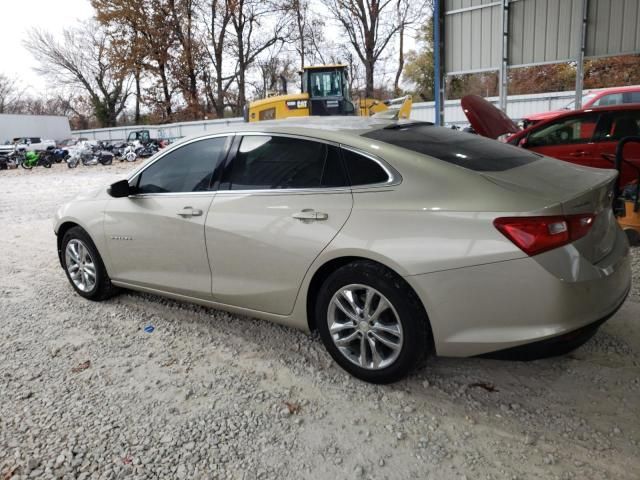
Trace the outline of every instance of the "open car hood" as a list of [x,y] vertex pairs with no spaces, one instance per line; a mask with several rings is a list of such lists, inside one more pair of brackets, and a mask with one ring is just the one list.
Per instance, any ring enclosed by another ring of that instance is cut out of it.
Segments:
[[480,135],[490,138],[495,139],[505,134],[514,134],[521,130],[506,114],[482,97],[477,95],[467,95],[461,99],[461,105],[466,116],[474,130]]

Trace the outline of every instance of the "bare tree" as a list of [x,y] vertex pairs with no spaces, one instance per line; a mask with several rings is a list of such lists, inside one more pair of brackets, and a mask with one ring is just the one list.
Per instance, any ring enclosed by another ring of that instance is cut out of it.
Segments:
[[[40,63],[38,71],[63,84],[78,86],[85,90],[91,100],[96,117],[102,126],[115,126],[117,118],[124,108],[129,94],[129,87],[126,75],[119,69],[113,67],[108,59],[109,40],[105,32],[95,22],[87,22],[78,28],[63,31],[63,41],[58,42],[51,33],[41,30],[33,30],[25,43],[26,47]],[[55,76],[50,75],[52,71],[56,72]]]
[[[204,70],[203,75],[206,97],[212,105],[218,118],[223,118],[225,107],[229,105],[228,92],[236,78],[237,62],[228,72],[224,69],[231,55],[225,55],[229,48],[230,25],[234,4],[234,0],[206,0],[206,6],[201,9],[208,36],[206,49],[213,68],[213,77],[212,79],[208,69]],[[215,92],[213,87],[215,82]]]
[[15,113],[15,109],[19,104],[25,90],[18,86],[16,79],[10,78],[0,72],[0,114],[7,113]]
[[234,34],[229,48],[237,61],[238,99],[237,97],[236,113],[241,113],[246,103],[246,77],[248,69],[252,67],[262,52],[276,43],[286,41],[287,22],[277,21],[270,32],[260,33],[266,24],[266,19],[280,9],[278,5],[260,0],[232,0],[231,23]]
[[400,95],[400,80],[405,66],[404,47],[404,43],[406,31],[416,25],[421,25],[426,19],[425,17],[431,16],[433,11],[433,0],[413,1],[415,0],[397,0],[396,8],[399,41],[398,56],[398,65],[394,80],[394,95]]
[[324,40],[324,32],[325,24],[322,18],[311,10],[309,0],[290,0],[286,7],[290,12],[295,27],[291,35],[291,40],[294,44],[300,60],[300,66],[303,67],[308,64],[312,64],[318,61],[325,63],[324,59],[326,56],[326,46]]
[[365,68],[365,96],[371,96],[374,89],[374,81],[375,65],[391,40],[398,31],[400,27],[397,21],[397,17],[392,10],[396,0],[324,0],[329,10],[345,31],[351,45]]

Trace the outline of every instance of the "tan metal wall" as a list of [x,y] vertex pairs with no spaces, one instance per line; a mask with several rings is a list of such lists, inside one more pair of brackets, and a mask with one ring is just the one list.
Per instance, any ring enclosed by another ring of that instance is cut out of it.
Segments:
[[[511,0],[509,4],[509,22],[508,63],[510,67],[570,61],[576,59],[579,49],[582,8],[582,0]],[[493,70],[497,70],[500,65],[502,26],[500,21],[501,17],[502,2],[494,0],[445,0],[445,30],[444,45],[445,67],[448,74]],[[640,0],[589,0],[585,57],[608,56],[640,52]]]

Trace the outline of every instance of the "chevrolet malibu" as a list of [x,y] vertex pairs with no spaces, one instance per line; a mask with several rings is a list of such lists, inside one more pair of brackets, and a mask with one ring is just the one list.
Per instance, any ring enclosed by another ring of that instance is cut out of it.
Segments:
[[59,260],[74,290],[89,300],[105,300],[122,288],[147,292],[260,318],[307,330],[317,330],[330,355],[344,370],[365,381],[385,384],[402,378],[431,353],[444,356],[505,355],[531,358],[565,352],[588,339],[622,304],[630,287],[628,244],[613,215],[611,205],[616,172],[566,163],[495,141],[418,122],[397,122],[366,118],[311,118],[300,120],[238,125],[184,140],[169,147],[125,179],[78,198],[60,208],[55,219]]

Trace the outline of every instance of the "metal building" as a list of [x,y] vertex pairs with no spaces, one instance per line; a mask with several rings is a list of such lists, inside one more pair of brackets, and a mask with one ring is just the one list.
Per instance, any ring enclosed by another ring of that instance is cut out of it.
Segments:
[[577,71],[575,95],[577,107],[581,104],[583,78],[582,71],[584,59],[608,56],[640,53],[640,0],[435,0],[435,9],[435,53],[437,110],[442,111],[444,76],[491,71],[499,71],[500,107],[506,108],[507,69],[552,63],[575,62]]

